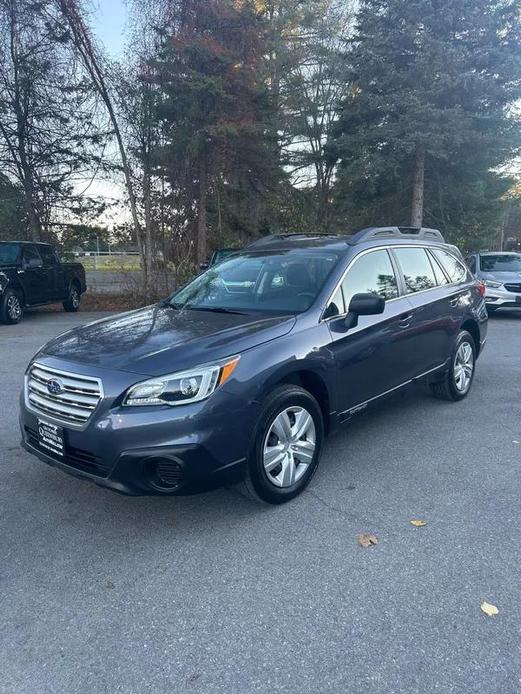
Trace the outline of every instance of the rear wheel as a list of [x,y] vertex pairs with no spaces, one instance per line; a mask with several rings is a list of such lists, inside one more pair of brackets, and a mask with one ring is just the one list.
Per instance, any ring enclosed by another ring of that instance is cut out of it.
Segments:
[[22,301],[18,293],[11,289],[7,289],[2,298],[0,305],[0,321],[5,324],[16,324],[20,322],[23,316],[23,308]]
[[323,422],[321,410],[316,400],[309,392],[298,386],[292,385],[284,385],[275,389],[266,399],[248,459],[247,477],[244,483],[244,490],[252,497],[271,504],[279,504],[287,502],[301,493],[311,480],[318,466],[323,440]]
[[76,312],[80,309],[81,295],[80,290],[76,284],[72,284],[69,289],[69,292],[67,298],[63,303],[63,307],[66,312]]
[[452,401],[459,401],[466,397],[470,391],[475,373],[476,349],[472,335],[466,331],[461,331],[458,336],[451,358],[451,364],[449,369],[442,381],[436,382],[430,385],[431,390],[434,395],[439,398]]

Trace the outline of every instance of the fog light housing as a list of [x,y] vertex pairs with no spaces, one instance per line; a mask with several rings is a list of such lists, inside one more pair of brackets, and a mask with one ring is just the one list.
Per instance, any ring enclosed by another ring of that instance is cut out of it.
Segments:
[[165,492],[171,492],[181,487],[184,480],[184,475],[182,466],[178,461],[172,458],[162,457],[149,458],[145,462],[145,473],[149,483],[154,489]]

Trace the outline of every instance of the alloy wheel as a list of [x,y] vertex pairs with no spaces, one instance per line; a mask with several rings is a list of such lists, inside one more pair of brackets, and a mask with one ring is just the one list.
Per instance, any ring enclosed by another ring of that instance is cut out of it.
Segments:
[[474,369],[474,353],[472,347],[469,342],[463,341],[458,348],[454,362],[454,379],[457,390],[461,393],[466,393],[470,387],[471,382]]
[[313,416],[303,407],[295,406],[287,408],[278,414],[270,426],[264,442],[263,453],[263,463],[265,472],[269,481],[277,487],[290,487],[300,480],[313,460],[316,446],[316,431]]
[[79,307],[80,303],[80,297],[78,292],[77,289],[72,289],[71,294],[71,300],[72,306],[76,309]]
[[21,318],[22,310],[19,297],[13,294],[8,297],[7,302],[7,313],[11,321],[17,321]]

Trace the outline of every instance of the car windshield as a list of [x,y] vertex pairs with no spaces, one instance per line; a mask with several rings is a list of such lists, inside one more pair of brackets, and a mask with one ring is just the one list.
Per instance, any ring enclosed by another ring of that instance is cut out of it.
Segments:
[[19,251],[19,244],[9,244],[5,243],[0,245],[0,265],[10,265],[16,263]]
[[221,262],[227,257],[236,252],[234,249],[222,249],[215,252],[213,257],[212,260],[212,264],[217,264]]
[[480,256],[480,266],[482,271],[494,273],[495,272],[521,272],[521,255],[516,254],[506,255],[486,255]]
[[179,308],[228,312],[248,312],[252,311],[297,313],[305,311],[311,306],[339,258],[337,254],[325,251],[300,249],[276,253],[254,253],[235,256],[208,270],[167,300],[169,305]]

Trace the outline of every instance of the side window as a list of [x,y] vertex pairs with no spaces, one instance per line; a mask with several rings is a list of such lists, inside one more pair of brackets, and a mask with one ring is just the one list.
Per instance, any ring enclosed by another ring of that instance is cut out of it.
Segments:
[[444,268],[452,283],[464,281],[467,276],[467,270],[461,262],[454,256],[450,253],[441,249],[433,249],[433,252]]
[[36,248],[32,246],[28,246],[23,248],[23,265],[30,268],[41,267],[42,265],[42,261],[40,256]]
[[402,269],[407,293],[413,293],[430,289],[437,286],[435,274],[425,248],[395,248],[394,251]]
[[387,300],[398,297],[397,281],[389,255],[386,250],[371,251],[355,260],[348,272],[342,284],[345,305],[348,309],[352,297],[358,293],[371,293],[382,296]]
[[51,247],[43,245],[39,247],[39,252],[42,258],[44,266],[49,267],[56,265],[56,256],[54,251]]
[[434,272],[437,284],[440,286],[445,285],[449,283],[449,281],[447,277],[436,258],[428,251],[429,256]]

